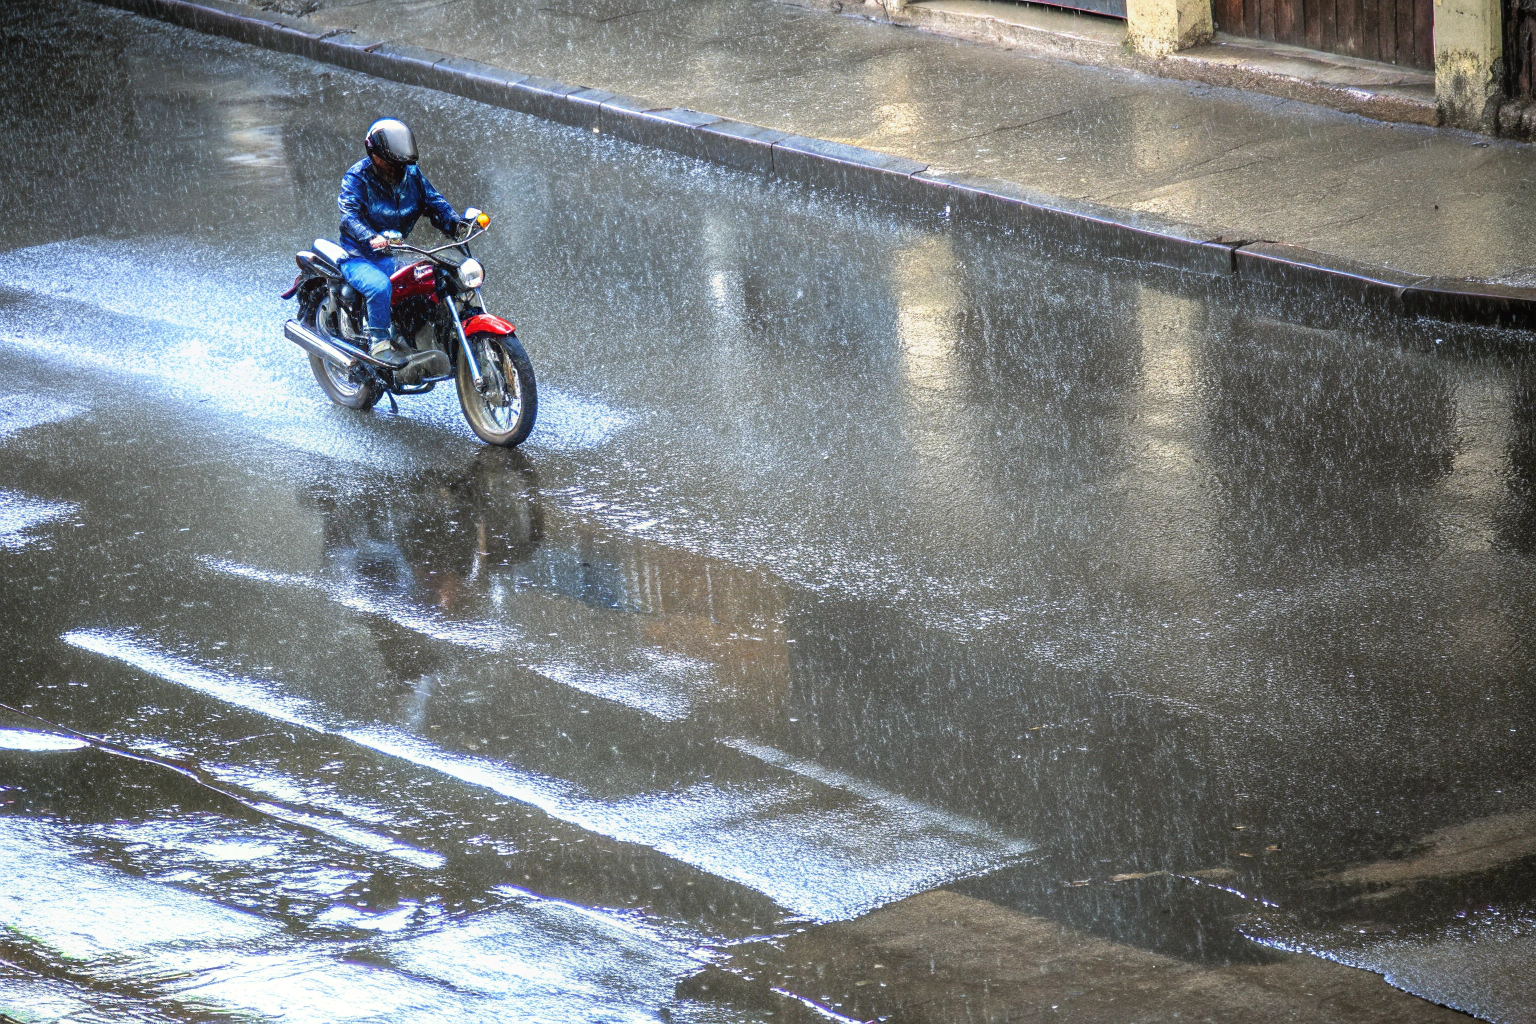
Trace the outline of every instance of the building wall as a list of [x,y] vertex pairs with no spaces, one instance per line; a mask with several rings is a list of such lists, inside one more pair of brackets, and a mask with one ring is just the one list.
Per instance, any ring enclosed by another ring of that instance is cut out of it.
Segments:
[[[1350,0],[1359,10],[1339,21],[1345,0],[1333,0],[1333,21],[1319,14],[1316,25],[1304,19],[1280,25],[1277,15],[1247,23],[1248,0],[1126,0],[1127,47],[1142,57],[1159,57],[1211,41],[1214,31],[1265,38],[1371,59],[1433,68],[1441,122],[1448,126],[1536,140],[1536,98],[1521,97],[1513,101],[1505,95],[1506,62],[1503,0],[1383,0],[1373,7],[1375,22],[1365,16],[1366,7]],[[911,0],[812,0],[836,11],[862,7],[902,22]],[[1380,13],[1393,2],[1389,17]],[[1301,0],[1291,6],[1303,10]],[[1528,76],[1536,82],[1536,68]]]
[[1434,36],[1436,56],[1436,92],[1447,124],[1487,132],[1496,131],[1498,106],[1503,97],[1503,29],[1502,6],[1499,0],[1435,0]]

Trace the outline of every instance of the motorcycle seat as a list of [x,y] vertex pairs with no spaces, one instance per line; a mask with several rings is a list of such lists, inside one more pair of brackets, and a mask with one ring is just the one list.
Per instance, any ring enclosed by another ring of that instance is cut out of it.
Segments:
[[351,255],[338,244],[323,238],[316,238],[313,244],[312,250],[319,259],[331,269],[339,274],[340,263]]

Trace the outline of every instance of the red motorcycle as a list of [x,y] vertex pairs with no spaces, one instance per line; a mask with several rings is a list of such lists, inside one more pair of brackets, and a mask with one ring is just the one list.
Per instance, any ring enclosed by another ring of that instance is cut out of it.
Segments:
[[538,409],[534,371],[511,322],[485,312],[480,292],[485,270],[470,252],[469,243],[488,230],[489,217],[472,208],[465,212],[471,228],[464,238],[429,250],[405,244],[399,232],[386,232],[387,254],[411,258],[392,275],[392,327],[409,352],[406,365],[394,369],[369,354],[364,297],[345,281],[339,264],[350,255],[337,243],[317,238],[312,249],[296,254],[300,274],[283,298],[298,297],[298,316],[285,322],[284,336],[307,352],[319,387],[337,404],[356,410],[370,410],[382,396],[411,395],[428,393],[440,382],[454,378],[463,416],[480,439],[507,448],[520,444],[532,430]]

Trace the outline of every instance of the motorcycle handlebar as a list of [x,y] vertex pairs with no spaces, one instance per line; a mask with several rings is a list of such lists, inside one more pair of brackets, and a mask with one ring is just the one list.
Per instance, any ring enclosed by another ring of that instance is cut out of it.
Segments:
[[442,251],[464,245],[488,232],[489,227],[477,227],[462,239],[439,246],[425,249],[410,245],[403,242],[393,242],[386,245],[382,252],[390,255],[403,253],[421,255],[430,257]]

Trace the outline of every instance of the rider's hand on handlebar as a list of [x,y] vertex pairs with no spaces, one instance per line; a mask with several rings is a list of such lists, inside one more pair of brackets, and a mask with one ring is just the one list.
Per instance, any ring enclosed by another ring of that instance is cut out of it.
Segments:
[[372,250],[376,252],[382,251],[388,247],[388,240],[381,235],[375,235],[370,239],[369,244]]

